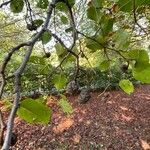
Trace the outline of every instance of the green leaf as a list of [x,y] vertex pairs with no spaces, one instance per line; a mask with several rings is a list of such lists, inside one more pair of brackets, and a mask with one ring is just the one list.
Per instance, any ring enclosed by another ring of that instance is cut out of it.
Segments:
[[48,75],[50,70],[52,66],[48,64],[44,65],[39,65],[39,71],[38,71],[40,75]]
[[75,0],[68,0],[69,5],[70,5],[72,8],[75,3]]
[[102,6],[102,0],[92,0],[92,3],[95,8],[101,8]]
[[143,63],[149,63],[149,57],[148,52],[144,50],[140,50],[139,53],[139,58],[137,60],[138,62]]
[[101,46],[96,42],[92,40],[88,39],[86,41],[86,47],[90,49],[92,51],[90,52],[95,52],[101,48]]
[[104,38],[102,36],[98,36],[95,38],[93,37],[94,40],[90,39],[86,39],[86,47],[92,50],[91,52],[95,52],[100,49],[103,48],[104,42]]
[[31,56],[29,60],[29,62],[34,63],[32,64],[36,64],[45,65],[45,59],[43,57],[39,56]]
[[105,71],[109,69],[110,65],[110,61],[108,60],[104,60],[100,65],[100,67],[101,71]]
[[61,22],[64,24],[68,24],[68,20],[67,17],[63,16],[61,16]]
[[70,27],[64,30],[66,31],[64,32],[68,33],[73,31],[73,27]]
[[101,21],[102,19],[101,29],[102,27],[102,33],[104,36],[109,35],[107,34],[113,30],[113,27],[114,19],[110,18],[107,16],[103,17],[102,17]]
[[24,5],[24,1],[22,0],[12,0],[10,3],[10,8],[13,13],[20,13],[23,9]]
[[52,81],[55,86],[58,90],[62,89],[66,86],[67,80],[66,76],[62,74],[56,74],[55,76],[54,74]]
[[17,115],[24,120],[30,123],[48,124],[51,118],[52,112],[49,108],[41,103],[38,102],[32,99],[28,99],[21,101],[21,102],[17,112]]
[[124,30],[118,30],[114,36],[114,40],[115,44],[118,49],[127,49],[130,43],[130,37],[129,33]]
[[129,59],[137,60],[139,57],[139,50],[137,49],[133,49],[135,50],[130,50],[128,53]]
[[49,1],[48,3],[48,0],[38,0],[37,7],[41,8],[42,9],[46,9],[48,5]]
[[64,112],[68,114],[72,114],[73,113],[73,109],[69,102],[68,101],[66,97],[67,96],[61,95],[62,98],[59,100],[58,105],[62,108]]
[[87,10],[87,14],[88,18],[92,20],[97,21],[98,15],[97,17],[97,12],[95,7],[91,5]]
[[128,81],[130,80],[124,80],[126,79],[122,80],[119,82],[119,85],[123,91],[130,95],[132,92],[133,94],[134,88],[134,87],[132,83],[132,82]]
[[33,23],[38,27],[39,27],[43,24],[43,20],[41,19],[36,19],[38,20],[34,20]]
[[42,96],[38,97],[40,98],[34,99],[34,100],[45,105],[47,100],[47,99]]
[[135,66],[135,67],[132,72],[133,72],[133,75],[135,79],[141,81],[143,83],[150,83],[150,64],[137,63]]
[[63,2],[58,2],[56,5],[56,9],[58,9],[60,11],[67,12],[68,10],[68,9],[65,3]]
[[67,55],[67,51],[63,48],[65,47],[61,47],[63,46],[59,43],[58,43],[56,44],[55,45],[56,53],[58,57],[59,61],[60,61]]
[[[119,0],[118,3],[119,9],[122,11],[127,12],[131,12],[133,9],[134,4],[133,6],[133,0]],[[136,8],[141,6],[144,5],[150,4],[150,0],[135,0],[135,6]]]
[[149,63],[149,56],[147,51],[145,50],[133,49],[135,50],[130,50],[128,53],[129,60],[130,59],[132,59],[138,62],[138,63],[147,64]]
[[47,44],[51,39],[52,36],[51,35],[49,32],[46,31],[42,34],[41,39],[43,44]]

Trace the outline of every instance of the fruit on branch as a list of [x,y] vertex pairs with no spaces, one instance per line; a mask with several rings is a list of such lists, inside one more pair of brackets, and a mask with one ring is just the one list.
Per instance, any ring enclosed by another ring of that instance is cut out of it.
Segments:
[[50,54],[52,53],[48,52],[46,54],[45,52],[45,57],[48,58],[52,55]]
[[85,55],[82,51],[81,56],[82,59],[83,57],[84,59]]
[[127,72],[129,65],[130,64],[123,64],[121,65],[121,69],[125,74]]
[[27,28],[30,32],[31,31],[37,30],[37,26],[33,23],[29,23],[28,25],[27,23]]
[[67,85],[66,90],[66,94],[70,95],[74,95],[78,93],[79,90],[79,86],[75,80],[70,81]]
[[78,98],[78,102],[81,104],[85,104],[86,102],[90,100],[91,97],[89,88],[86,88],[82,89]]

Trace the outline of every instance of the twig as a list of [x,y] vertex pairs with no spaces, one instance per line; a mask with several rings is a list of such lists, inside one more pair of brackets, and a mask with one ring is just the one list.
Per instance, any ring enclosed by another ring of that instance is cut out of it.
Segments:
[[138,27],[148,36],[148,34],[145,30],[138,22],[136,15],[136,4],[135,0],[133,0],[133,13],[135,25],[136,23]]
[[104,94],[110,85],[109,83],[101,94],[100,92],[100,94],[96,97],[98,98]]
[[[62,47],[64,47],[66,51],[73,55],[76,59],[77,62],[76,63],[77,68],[76,71],[74,79],[75,78],[74,80],[76,80],[77,77],[79,72],[79,56],[74,52],[72,50],[74,46],[72,46],[76,43],[72,43],[74,44],[69,47],[67,47],[61,39],[62,38],[59,38],[56,34],[52,33],[49,29],[46,30],[62,45]],[[66,59],[66,58],[65,57],[65,59]]]
[[8,119],[7,128],[5,140],[3,145],[2,150],[6,150],[10,148],[9,147],[11,140],[12,132],[14,121],[15,116],[19,105],[21,90],[21,75],[23,72],[26,66],[30,56],[32,52],[33,46],[33,45],[29,47],[28,51],[27,51],[24,59],[22,63],[18,69],[15,74],[15,88],[14,86],[15,90],[15,95],[14,102],[12,107],[11,112]]
[[13,0],[8,0],[10,1],[2,2],[4,3],[0,4],[0,8],[2,8],[2,7],[7,5]]
[[79,34],[87,38],[88,39],[89,39],[97,43],[102,47],[105,49],[106,52],[106,49],[116,52],[116,53],[126,60],[127,60],[126,57],[125,57],[120,53],[125,51],[121,50],[117,50],[106,46],[101,43],[95,39],[86,35],[83,33],[79,31],[77,31]]
[[[20,99],[21,87],[21,76],[26,66],[33,49],[33,47],[39,38],[45,31],[48,26],[48,25],[50,21],[51,15],[54,7],[57,2],[58,1],[54,0],[49,4],[47,15],[47,16],[46,20],[43,26],[39,32],[39,33],[36,34],[35,37],[32,38],[31,41],[25,43],[18,46],[14,49],[11,50],[11,52],[9,52],[2,65],[1,72],[0,72],[3,78],[4,83],[6,82],[5,79],[5,74],[4,72],[7,64],[10,60],[11,57],[14,52],[24,46],[29,46],[28,51],[27,51],[24,59],[22,63],[19,68],[18,68],[14,74],[15,78],[15,82],[14,87],[15,85],[15,92],[14,90],[15,95],[14,102],[12,107],[11,112],[8,119],[6,135],[3,146],[2,145],[2,150],[8,150],[10,145],[14,120],[19,104]],[[2,95],[5,84],[3,84],[3,86],[1,88],[1,95]]]
[[[76,26],[73,14],[72,9],[68,1],[69,0],[66,0],[66,4],[68,8],[70,16],[70,22],[73,29],[73,42],[70,48],[71,52],[74,47],[76,43],[77,37],[78,39],[78,34],[76,28]],[[76,70],[74,78],[75,82],[77,78],[79,73],[79,56],[78,55],[74,55],[76,58]]]
[[0,109],[0,128],[1,126],[0,135],[0,145],[4,144],[3,143],[4,135],[4,131],[6,126],[3,119],[3,115]]

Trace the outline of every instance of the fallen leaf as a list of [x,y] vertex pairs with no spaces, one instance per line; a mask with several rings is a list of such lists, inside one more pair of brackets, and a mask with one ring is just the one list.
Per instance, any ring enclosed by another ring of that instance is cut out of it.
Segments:
[[73,125],[74,121],[73,119],[69,118],[64,118],[66,119],[62,119],[58,125],[59,126],[54,127],[53,130],[55,133],[61,133],[65,130],[68,129]]
[[142,150],[150,150],[150,145],[144,140],[140,139],[142,148],[144,149]]
[[79,143],[81,139],[81,138],[80,134],[76,134],[73,136],[73,140],[75,143]]

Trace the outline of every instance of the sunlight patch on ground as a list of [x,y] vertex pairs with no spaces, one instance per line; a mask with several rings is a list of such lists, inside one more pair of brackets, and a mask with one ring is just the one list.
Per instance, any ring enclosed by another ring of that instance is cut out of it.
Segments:
[[58,133],[62,133],[64,131],[68,129],[73,125],[74,121],[73,119],[69,118],[63,118],[59,123],[58,125],[53,128],[53,131],[57,134]]
[[150,150],[150,145],[144,140],[140,139],[141,145],[143,149],[144,150]]
[[123,106],[120,106],[120,107],[123,111],[127,111],[129,109]]
[[123,114],[121,115],[123,120],[128,122],[132,120],[133,118],[129,116],[126,116]]

